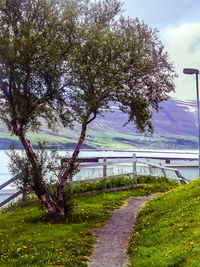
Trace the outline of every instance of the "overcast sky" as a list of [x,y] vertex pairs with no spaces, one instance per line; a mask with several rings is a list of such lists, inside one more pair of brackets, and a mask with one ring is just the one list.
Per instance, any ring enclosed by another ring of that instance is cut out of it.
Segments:
[[184,68],[195,68],[200,69],[200,0],[127,0],[123,0],[124,4],[123,9],[125,10],[124,15],[128,15],[133,18],[138,17],[150,26],[159,30],[159,35],[160,39],[165,46],[165,48],[174,64],[176,71],[179,76],[176,80],[176,93],[171,95],[173,97],[183,99],[196,99],[196,90],[195,75],[184,75],[182,72]]

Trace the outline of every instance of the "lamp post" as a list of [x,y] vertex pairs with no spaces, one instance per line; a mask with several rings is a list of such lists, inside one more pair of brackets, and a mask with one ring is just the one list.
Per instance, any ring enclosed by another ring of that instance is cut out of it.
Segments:
[[184,68],[183,71],[184,74],[191,74],[189,75],[195,74],[196,76],[196,83],[197,99],[197,104],[198,120],[198,129],[199,143],[198,141],[199,145],[199,178],[200,176],[200,116],[199,111],[200,113],[199,108],[199,93],[198,78],[199,70],[195,69],[188,68]]

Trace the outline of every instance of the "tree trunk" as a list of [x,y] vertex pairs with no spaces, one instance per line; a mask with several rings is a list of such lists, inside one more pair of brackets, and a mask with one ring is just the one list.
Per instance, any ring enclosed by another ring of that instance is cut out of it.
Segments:
[[41,170],[36,158],[35,154],[30,143],[25,137],[20,130],[16,122],[13,122],[13,129],[15,133],[18,137],[24,148],[28,158],[32,166],[34,173],[33,178],[34,188],[33,188],[35,193],[39,199],[41,203],[41,204],[45,210],[49,215],[51,219],[51,221],[55,221],[60,215],[56,205],[53,201],[47,190],[45,185],[41,176]]
[[64,202],[63,195],[64,187],[65,183],[68,178],[70,173],[73,171],[74,165],[79,153],[81,147],[85,139],[85,137],[87,126],[88,123],[83,123],[82,126],[81,134],[80,135],[79,140],[74,151],[66,168],[60,180],[60,182],[57,188],[57,208],[58,208],[61,215],[62,216],[66,215],[65,214],[64,209]]
[[45,210],[49,215],[51,219],[51,221],[55,221],[59,216],[57,207],[55,203],[53,201],[47,190],[45,185],[41,176],[41,172],[40,167],[37,162],[36,159],[35,154],[30,144],[26,139],[24,136],[19,136],[20,140],[24,148],[33,168],[34,174],[33,180],[34,184],[34,191],[41,203],[41,204]]

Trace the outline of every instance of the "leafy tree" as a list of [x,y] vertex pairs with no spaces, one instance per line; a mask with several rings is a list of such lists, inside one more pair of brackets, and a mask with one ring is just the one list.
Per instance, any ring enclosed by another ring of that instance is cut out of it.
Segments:
[[[175,76],[173,67],[164,51],[163,46],[157,38],[157,32],[151,29],[138,19],[134,19],[119,17],[121,10],[121,4],[116,0],[104,0],[97,2],[71,0],[67,1],[51,0],[0,0],[0,88],[2,95],[0,115],[7,125],[8,129],[19,138],[26,152],[27,157],[32,167],[33,188],[41,203],[53,220],[65,215],[64,200],[64,185],[72,173],[81,147],[84,141],[88,125],[101,113],[103,108],[108,108],[111,101],[119,104],[121,110],[129,115],[128,122],[134,121],[139,131],[152,131],[151,118],[153,110],[158,110],[160,102],[168,99],[168,95],[174,88],[173,80]],[[42,172],[42,167],[26,135],[27,130],[37,131],[40,127],[39,117],[44,117],[52,130],[56,127],[58,119],[64,126],[73,127],[73,120],[81,124],[80,136],[73,154],[60,177],[57,189],[57,197],[56,201],[51,198],[48,187],[44,182]]]
[[[0,3],[0,87],[2,94],[0,114],[1,119],[5,122],[9,130],[19,138],[25,150],[33,171],[33,189],[40,200],[43,206],[51,216],[53,221],[57,217],[57,207],[51,198],[48,192],[48,188],[42,177],[42,167],[29,141],[26,137],[27,130],[37,131],[40,126],[39,117],[44,117],[48,123],[49,128],[54,128],[57,119],[54,111],[54,103],[59,97],[59,92],[64,85],[62,78],[67,69],[68,54],[75,40],[75,32],[74,28],[76,25],[78,7],[74,8],[71,1],[65,2],[50,0],[29,0],[25,1],[17,0],[2,0]],[[71,117],[69,113],[68,122],[70,122]]]

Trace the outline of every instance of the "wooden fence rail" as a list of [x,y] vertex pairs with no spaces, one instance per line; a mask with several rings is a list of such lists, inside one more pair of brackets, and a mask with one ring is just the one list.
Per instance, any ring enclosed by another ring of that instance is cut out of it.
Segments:
[[[74,184],[83,183],[87,183],[97,181],[103,181],[105,190],[106,188],[106,183],[107,179],[111,179],[124,176],[132,176],[134,179],[134,184],[137,185],[137,175],[141,174],[145,175],[158,176],[158,174],[155,174],[154,171],[156,169],[160,170],[162,176],[167,176],[172,179],[177,179],[175,180],[181,181],[188,182],[179,172],[177,169],[165,167],[161,165],[147,162],[148,161],[140,160],[136,159],[136,154],[133,154],[133,157],[124,159],[111,160],[105,157],[103,158],[102,162],[98,162],[80,163],[79,168],[81,169],[85,169],[93,167],[102,167],[102,176],[89,179],[79,180],[74,181],[73,182],[72,177],[69,182],[71,186],[71,191],[72,189],[72,185]],[[108,166],[115,165],[124,164],[128,164],[132,164],[132,171],[115,175],[108,175],[107,168]],[[0,203],[0,207],[4,206],[6,204],[18,196],[23,193],[23,200],[25,200],[25,195],[22,191],[18,191],[7,199],[3,201]],[[14,182],[14,181],[18,178],[14,177],[5,182],[4,184],[0,185],[0,190],[4,188],[8,185]],[[167,173],[167,172],[171,172],[173,173],[175,177],[171,177]],[[149,172],[147,174],[143,171],[146,170]],[[141,173],[139,170],[139,168],[144,170],[142,171]]]
[[4,183],[1,185],[0,186],[0,190],[1,190],[10,184],[14,182],[17,178],[18,177],[14,177],[8,180]]
[[13,200],[17,197],[22,194],[22,191],[20,190],[18,191],[6,199],[0,203],[0,207],[2,207],[8,203]]

